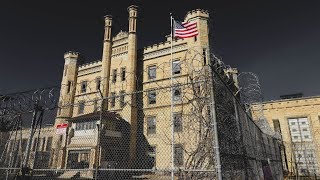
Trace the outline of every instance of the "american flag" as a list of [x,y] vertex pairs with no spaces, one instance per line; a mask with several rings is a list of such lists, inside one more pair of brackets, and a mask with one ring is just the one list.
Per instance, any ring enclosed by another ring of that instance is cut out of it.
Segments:
[[183,38],[188,38],[193,37],[198,35],[197,24],[196,22],[181,22],[183,23],[174,20],[174,37]]

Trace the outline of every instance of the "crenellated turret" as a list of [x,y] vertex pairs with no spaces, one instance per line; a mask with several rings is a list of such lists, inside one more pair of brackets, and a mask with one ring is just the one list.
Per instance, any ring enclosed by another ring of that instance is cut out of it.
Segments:
[[73,108],[69,106],[69,105],[73,103],[75,92],[76,83],[78,72],[78,62],[80,55],[78,52],[69,51],[64,54],[65,63],[62,81],[61,88],[61,90],[60,101],[59,101],[61,108],[58,113],[58,117],[65,117],[67,118],[72,116],[72,112]]
[[[208,11],[200,9],[196,9],[196,10],[189,11],[186,15],[184,20],[185,22],[196,21],[197,23],[197,28],[199,33],[198,36],[193,39],[191,39],[193,44],[193,46],[198,46],[202,48],[210,47],[209,46],[209,17],[210,19],[209,13]],[[202,51],[201,49],[198,50]]]

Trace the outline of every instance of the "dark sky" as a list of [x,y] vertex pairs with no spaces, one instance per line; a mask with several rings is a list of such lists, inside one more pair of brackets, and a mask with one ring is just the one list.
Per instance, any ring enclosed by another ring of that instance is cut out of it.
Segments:
[[61,80],[62,70],[64,62],[63,53],[69,50],[75,50],[84,55],[88,61],[101,59],[102,53],[102,45],[104,25],[103,16],[111,13],[114,18],[114,33],[122,29],[127,31],[127,7],[132,4],[136,4],[140,6],[139,23],[139,48],[165,40],[164,36],[170,33],[169,12],[173,12],[176,19],[182,19],[187,11],[198,8],[210,10],[214,26],[214,51],[225,63],[238,68],[241,72],[250,71],[259,75],[265,100],[278,99],[279,95],[300,92],[307,96],[320,94],[319,72],[320,62],[320,1],[302,1],[266,0],[238,1],[187,0],[181,1],[175,0],[167,1],[163,0],[125,1],[116,0],[92,1],[67,0],[61,1],[11,1],[5,0],[0,3],[0,94],[8,93],[59,84]]

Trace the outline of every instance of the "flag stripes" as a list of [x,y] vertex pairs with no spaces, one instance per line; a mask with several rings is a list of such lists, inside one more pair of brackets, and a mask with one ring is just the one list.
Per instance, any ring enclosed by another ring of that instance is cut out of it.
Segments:
[[181,23],[177,21],[174,20],[174,37],[182,38],[186,38],[193,37],[198,35],[197,24],[196,22],[185,22]]

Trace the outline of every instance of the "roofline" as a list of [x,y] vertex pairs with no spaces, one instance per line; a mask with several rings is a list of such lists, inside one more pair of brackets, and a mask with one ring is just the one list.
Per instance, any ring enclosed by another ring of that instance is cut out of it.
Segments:
[[[320,98],[320,95],[315,95],[317,96],[310,96],[298,98],[286,99],[271,100],[262,102],[262,104],[272,103],[279,102],[295,101],[300,100],[311,99]],[[258,103],[253,103],[253,105],[255,105]]]

